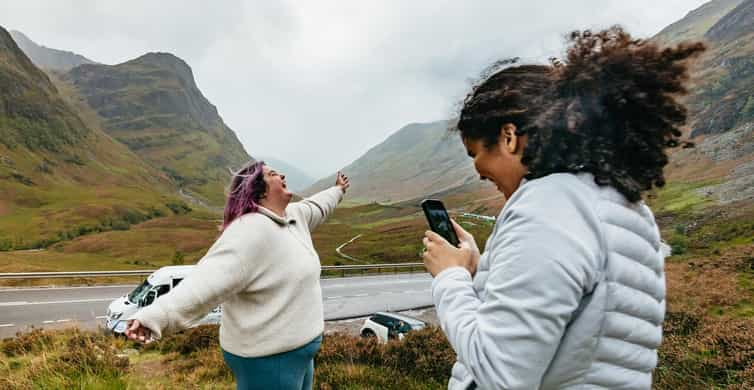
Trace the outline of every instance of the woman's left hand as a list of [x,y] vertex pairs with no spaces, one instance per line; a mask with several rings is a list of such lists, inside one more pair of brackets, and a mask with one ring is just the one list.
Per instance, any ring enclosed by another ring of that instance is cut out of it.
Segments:
[[426,231],[423,239],[423,243],[426,248],[422,255],[426,269],[434,277],[447,268],[457,266],[465,267],[473,276],[475,272],[478,260],[478,251],[462,242],[460,247],[454,247],[450,243],[437,233],[430,231]]

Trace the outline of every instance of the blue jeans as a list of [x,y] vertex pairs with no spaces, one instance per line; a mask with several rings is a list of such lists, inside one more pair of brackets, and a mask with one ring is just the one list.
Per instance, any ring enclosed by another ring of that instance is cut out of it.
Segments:
[[235,355],[223,350],[223,356],[235,377],[238,390],[310,390],[313,383],[314,357],[319,350],[322,339],[321,335],[299,348],[287,352],[261,357],[243,357]]

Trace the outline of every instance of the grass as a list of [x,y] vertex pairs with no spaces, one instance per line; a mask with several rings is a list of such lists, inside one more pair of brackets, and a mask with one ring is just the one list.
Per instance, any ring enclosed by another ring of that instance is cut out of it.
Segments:
[[711,201],[702,196],[697,190],[707,186],[716,184],[718,183],[706,181],[708,182],[687,183],[679,182],[669,183],[664,187],[657,191],[657,197],[651,203],[656,212],[671,212],[676,213],[697,210],[710,203]]
[[[184,264],[193,264],[203,256],[217,237],[218,216],[198,208],[188,214],[160,217],[129,226],[129,230],[118,230],[89,234],[67,241],[57,243],[44,250],[34,250],[0,251],[0,272],[29,272],[62,271],[153,269],[173,264],[173,258],[182,258]],[[369,204],[337,208],[329,220],[314,232],[313,241],[323,265],[341,265],[355,263],[338,255],[334,249],[358,235],[363,235],[343,249],[345,253],[367,263],[393,263],[420,262],[421,239],[427,226],[423,215],[417,207],[401,207]],[[69,279],[22,281],[0,281],[0,286],[59,284],[80,284],[136,282],[139,278],[111,278],[107,279]],[[492,228],[491,222],[459,219],[477,238],[481,248]]]
[[[203,256],[217,237],[217,220],[198,218],[191,215],[183,215],[155,219],[140,223],[128,230],[107,232],[83,236],[68,242],[59,243],[45,250],[33,251],[12,251],[0,252],[0,272],[86,271],[91,270],[114,270],[153,269],[172,264],[177,252],[181,255],[185,264],[193,264]],[[108,280],[98,279],[77,279],[37,280],[32,284],[89,284],[113,282],[117,283],[134,282],[141,278],[112,278]],[[0,285],[29,285],[26,281],[2,280]]]
[[[679,185],[664,188],[652,201],[664,238],[685,245],[685,253],[677,253],[666,261],[667,290],[667,314],[654,389],[752,388],[754,384],[754,237],[754,206],[745,204],[714,205],[688,195],[703,185]],[[51,336],[35,335],[17,342],[4,342],[0,362],[0,387],[29,388],[48,386],[135,388],[233,388],[233,379],[223,362],[216,343],[215,329],[189,331],[143,349],[115,339],[97,347],[104,351],[109,344],[119,355],[134,347],[140,352],[127,355],[129,370],[106,369],[71,372],[64,377],[57,374],[60,361],[56,357],[70,352],[65,341],[70,335],[52,332]],[[110,267],[106,269],[167,265],[177,251],[184,252],[187,264],[197,260],[216,237],[216,220],[199,218],[191,214],[158,218],[135,225],[130,230],[101,233],[58,244],[45,251],[0,253],[0,268],[21,268]],[[364,340],[344,335],[328,335],[317,358],[316,388],[325,389],[436,389],[445,388],[455,355],[439,329],[433,329],[401,344],[376,345]],[[348,263],[334,253],[335,248],[358,234],[363,235],[344,249],[346,253],[369,262],[400,262],[419,261],[418,252],[427,223],[416,207],[370,204],[338,208],[328,221],[314,233],[314,242],[324,264]],[[481,248],[492,228],[492,222],[460,218],[459,222],[475,235]],[[42,356],[54,369],[40,368]]]
[[[120,389],[149,388],[234,389],[233,376],[225,364],[220,351],[217,326],[201,326],[144,346],[117,338],[108,337],[98,332],[87,332],[75,330],[59,331],[36,330],[22,337],[3,340],[0,346],[0,388],[9,389],[45,388]],[[446,387],[446,376],[456,358],[439,328],[429,328],[408,335],[404,341],[379,344],[376,340],[337,334],[326,335],[315,361],[315,389],[440,389]]]

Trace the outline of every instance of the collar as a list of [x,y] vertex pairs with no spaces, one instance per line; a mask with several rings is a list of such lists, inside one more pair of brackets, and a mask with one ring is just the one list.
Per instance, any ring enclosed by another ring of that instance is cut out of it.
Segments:
[[258,206],[258,212],[268,217],[278,224],[278,225],[285,226],[296,223],[296,219],[286,216],[281,217],[272,211],[262,206]]

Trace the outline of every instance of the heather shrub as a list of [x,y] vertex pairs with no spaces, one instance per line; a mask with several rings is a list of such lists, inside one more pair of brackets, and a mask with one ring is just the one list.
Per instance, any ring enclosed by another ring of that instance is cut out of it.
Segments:
[[0,349],[6,355],[10,357],[38,352],[46,349],[52,346],[53,340],[52,336],[48,333],[39,328],[36,328],[27,333],[19,332],[17,333],[15,338],[7,338],[2,341],[2,346]]
[[33,362],[27,375],[34,388],[91,388],[126,389],[126,382],[124,376],[128,373],[129,361],[127,357],[119,356],[117,351],[111,344],[111,339],[104,335],[91,332],[84,333],[74,328],[72,335],[57,354],[48,358]]
[[216,325],[203,325],[180,332],[163,338],[158,341],[144,345],[144,350],[158,350],[162,353],[176,352],[185,356],[197,351],[211,349],[219,349],[219,336],[218,331],[219,327]]
[[375,338],[362,338],[339,334],[325,335],[322,346],[315,362],[315,376],[321,389],[352,388],[356,389],[369,388],[407,388],[418,389],[443,387],[447,382],[456,356],[440,328],[430,327],[425,329],[408,333],[403,341],[393,340],[386,344],[379,344]]
[[445,335],[439,328],[432,327],[417,331],[408,333],[403,341],[387,344],[385,355],[386,365],[393,367],[408,375],[412,375],[418,378],[432,378],[438,380],[445,380],[449,377],[452,367],[456,360],[456,355],[449,344]]
[[335,334],[325,335],[319,352],[315,359],[315,365],[334,363],[342,363],[375,365],[382,365],[384,362],[385,347],[377,342],[376,338],[366,338],[356,337],[337,333]]

